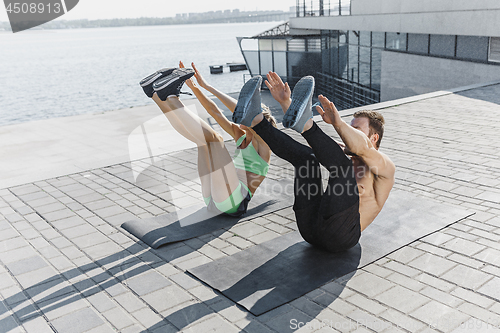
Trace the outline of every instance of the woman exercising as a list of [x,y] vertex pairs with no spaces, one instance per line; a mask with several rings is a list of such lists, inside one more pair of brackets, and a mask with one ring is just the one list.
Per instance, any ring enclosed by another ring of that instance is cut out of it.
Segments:
[[[255,192],[265,178],[268,173],[271,151],[267,144],[251,129],[245,126],[236,124],[228,120],[214,102],[208,98],[204,94],[190,77],[194,76],[200,86],[213,94],[233,113],[237,107],[238,101],[209,85],[192,63],[193,69],[187,69],[180,61],[180,68],[170,68],[160,70],[143,79],[140,84],[148,97],[152,98],[162,111],[176,131],[198,146],[198,172],[200,177],[203,197],[208,209],[213,212],[226,214],[232,216],[240,216],[246,212],[248,203]],[[237,148],[236,153],[232,159],[226,148],[222,136],[197,115],[188,109],[179,98],[180,91],[185,81],[202,105],[224,130],[235,140]],[[263,114],[269,122],[276,126],[276,122],[267,107],[262,105]],[[245,85],[239,95],[246,96]]]

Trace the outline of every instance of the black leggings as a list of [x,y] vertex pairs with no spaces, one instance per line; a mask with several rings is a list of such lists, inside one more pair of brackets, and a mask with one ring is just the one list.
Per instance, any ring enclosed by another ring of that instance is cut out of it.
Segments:
[[[298,228],[303,238],[308,242],[332,252],[342,251],[355,245],[360,235],[359,213],[358,209],[359,201],[358,190],[352,162],[344,153],[342,149],[331,137],[326,134],[314,123],[312,128],[302,134],[311,147],[305,146],[271,125],[265,118],[257,125],[253,129],[269,146],[275,155],[291,163],[295,168],[294,191],[295,200],[293,208],[295,212]],[[320,163],[330,172],[327,188],[323,192]]]

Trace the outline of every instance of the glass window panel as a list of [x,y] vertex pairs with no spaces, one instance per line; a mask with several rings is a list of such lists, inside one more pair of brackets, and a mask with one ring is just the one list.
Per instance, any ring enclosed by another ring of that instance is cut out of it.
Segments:
[[349,39],[349,44],[353,44],[358,45],[359,43],[359,33],[358,31],[354,31],[350,30],[348,35]]
[[245,50],[258,51],[258,40],[256,39],[242,39],[241,42],[241,46],[243,50]]
[[386,33],[386,48],[388,49],[392,49],[406,51],[406,42],[407,34],[387,32],[389,33]]
[[491,61],[496,62],[500,62],[500,37],[491,37],[490,40],[489,52],[489,56],[488,60]]
[[382,32],[372,32],[372,46],[375,47],[384,48],[385,40],[385,34]]
[[358,69],[358,61],[359,47],[351,45],[349,47],[349,68],[348,66],[349,74],[349,79],[353,81],[358,82],[358,75],[357,77]]
[[360,34],[360,45],[367,46],[371,46],[371,33],[368,31],[361,31]]
[[372,53],[371,84],[371,88],[380,91],[381,79],[381,66],[382,50],[380,49],[372,49]]
[[455,35],[430,35],[430,54],[435,55],[451,57],[455,56]]
[[265,74],[269,72],[269,71],[273,71],[273,65],[272,56],[272,52],[265,51],[261,51],[260,54],[261,66],[260,71],[261,69],[260,75]]
[[308,52],[321,52],[321,39],[308,39],[307,42]]
[[343,78],[348,79],[347,61],[348,55],[349,45],[345,44],[340,44],[338,52],[339,52],[338,57],[339,59],[338,63],[339,69],[339,75]]
[[425,34],[408,34],[408,51],[410,52],[427,54],[428,52],[429,35]]
[[360,47],[359,50],[360,54],[359,61],[362,62],[366,63],[370,63],[371,59],[370,58],[370,51],[371,49],[367,47]]
[[353,67],[350,66],[348,76],[349,74],[349,80],[354,82],[358,82],[359,80],[358,74],[359,76],[358,68],[357,66]]
[[344,31],[340,31],[339,34],[339,42],[342,43],[347,43],[347,32]]
[[274,52],[274,70],[278,75],[283,76],[283,77],[287,75],[287,71],[286,70],[287,66],[286,57],[286,52]]
[[286,51],[287,43],[288,42],[284,39],[277,39],[273,40],[273,50],[276,51]]
[[370,85],[370,64],[362,63],[360,63],[359,66],[359,83],[365,86],[369,87]]
[[259,47],[260,51],[272,51],[272,40],[270,39],[259,39]]
[[288,42],[289,51],[305,51],[305,40],[303,39],[293,39]]
[[488,53],[488,37],[466,36],[457,36],[457,50],[456,57],[458,58],[474,60],[487,61]]
[[243,54],[247,63],[248,64],[250,73],[254,75],[259,74],[260,74],[259,63],[259,56],[258,51],[243,51]]

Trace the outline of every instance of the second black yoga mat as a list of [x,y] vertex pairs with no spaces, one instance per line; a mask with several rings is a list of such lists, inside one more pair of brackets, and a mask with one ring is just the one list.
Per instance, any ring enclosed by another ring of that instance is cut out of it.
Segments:
[[316,249],[304,241],[298,232],[293,232],[221,259],[187,270],[192,274],[213,288],[220,291],[227,297],[249,310],[253,315],[260,315],[320,287],[328,282],[350,273],[383,257],[404,246],[473,214],[474,213],[459,207],[444,204],[403,191],[393,191],[383,210],[372,224],[362,234],[360,241],[355,247],[344,253],[332,254]]
[[172,213],[145,219],[132,220],[125,223],[120,226],[153,248],[157,248],[163,245],[189,239],[210,233],[221,229],[230,227],[239,222],[251,219],[289,207],[293,205],[293,181],[285,179],[278,181],[270,179],[266,179],[261,185],[249,203],[247,213],[238,218],[232,217],[225,215],[216,215],[209,212],[204,204],[195,205]]

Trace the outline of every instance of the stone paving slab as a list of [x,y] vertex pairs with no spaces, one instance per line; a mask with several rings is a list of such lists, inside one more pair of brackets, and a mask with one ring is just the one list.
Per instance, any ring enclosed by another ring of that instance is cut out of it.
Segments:
[[[58,170],[50,160],[39,166],[49,172],[25,175],[28,169],[15,169],[11,164],[43,159],[46,153],[36,154],[5,154],[7,165],[0,186],[0,332],[296,332],[495,332],[500,322],[500,204],[499,200],[500,166],[497,139],[500,123],[494,120],[500,115],[500,88],[498,84],[458,92],[415,98],[399,105],[386,104],[382,110],[387,122],[382,148],[397,164],[396,188],[446,203],[452,203],[476,211],[475,215],[413,243],[355,272],[331,282],[288,304],[256,317],[187,274],[186,269],[226,256],[296,230],[293,211],[285,209],[230,228],[154,250],[119,228],[120,223],[132,218],[145,218],[168,213],[201,200],[199,182],[196,178],[196,150],[188,147],[130,161],[127,144],[117,147],[116,141],[126,142],[127,137],[117,133],[107,148],[108,155],[92,150],[95,142],[79,143],[72,147],[79,155],[59,151],[69,164]],[[110,126],[111,132],[129,133],[149,117],[147,108],[126,110],[117,118],[86,117],[83,123],[87,126]],[[68,131],[63,125],[82,123],[82,119],[77,117],[21,126],[24,133]],[[293,177],[293,167],[273,156],[269,177],[276,180]],[[330,125],[318,122],[323,129],[338,139]],[[2,138],[12,135],[14,128],[0,130]],[[51,140],[47,133],[35,150]],[[109,154],[114,148],[119,159],[112,161]],[[298,134],[286,131],[298,140],[304,142]],[[93,161],[76,160],[82,154]],[[228,150],[235,150],[234,143],[227,142]],[[26,135],[24,144],[29,145],[31,138]],[[48,149],[57,150],[58,145],[54,143]],[[82,132],[75,132],[75,141]]]

